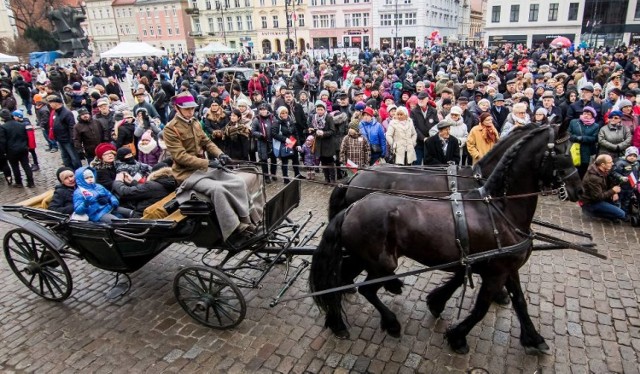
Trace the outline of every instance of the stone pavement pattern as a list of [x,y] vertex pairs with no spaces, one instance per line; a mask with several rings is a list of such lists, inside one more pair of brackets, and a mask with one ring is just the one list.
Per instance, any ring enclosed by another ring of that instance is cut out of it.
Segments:
[[[519,342],[519,324],[511,307],[492,306],[486,318],[472,330],[468,339],[471,352],[467,355],[452,354],[443,338],[446,328],[455,322],[460,295],[459,290],[446,308],[441,319],[435,320],[426,309],[426,294],[447,276],[444,272],[406,278],[402,297],[383,293],[382,300],[396,313],[403,326],[403,336],[398,340],[380,332],[378,313],[360,295],[349,295],[345,304],[351,335],[350,340],[337,340],[323,329],[323,318],[309,298],[270,308],[269,301],[281,284],[285,270],[281,264],[265,279],[262,289],[244,290],[248,309],[246,319],[235,329],[224,331],[211,330],[196,323],[180,308],[173,296],[171,281],[182,265],[197,265],[204,251],[188,244],[174,244],[132,276],[134,286],[128,295],[112,303],[103,297],[113,280],[112,275],[80,261],[68,261],[73,277],[74,289],[70,298],[61,303],[47,302],[33,294],[13,275],[2,257],[0,271],[3,281],[0,287],[0,372],[76,372],[127,373],[150,372],[299,373],[360,372],[383,373],[462,373],[470,367],[486,368],[490,373],[638,373],[638,353],[640,349],[640,316],[638,308],[640,289],[640,248],[637,230],[627,225],[618,226],[582,217],[576,204],[559,202],[555,197],[542,198],[538,211],[539,217],[571,228],[591,232],[601,252],[610,257],[605,261],[569,250],[534,253],[520,272],[533,322],[552,349],[551,354],[543,357],[526,356]],[[36,189],[17,190],[0,183],[0,204],[12,203],[44,191],[55,184],[54,171],[60,163],[59,154],[44,153],[39,148],[42,170],[36,173]],[[320,185],[304,184],[302,206],[292,213],[297,218],[309,211],[314,211],[314,223],[325,220],[329,189]],[[308,291],[305,273],[288,295],[302,294]],[[469,310],[477,290],[468,290],[463,302],[463,316]],[[417,266],[410,261],[403,260],[400,272]],[[0,235],[4,235],[10,227],[2,223]],[[279,183],[268,188],[271,194],[280,187]]]

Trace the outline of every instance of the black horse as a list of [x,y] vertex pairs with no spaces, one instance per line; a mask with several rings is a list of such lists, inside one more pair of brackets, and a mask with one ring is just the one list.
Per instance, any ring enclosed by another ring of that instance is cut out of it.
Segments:
[[[568,154],[567,137],[557,135],[558,128],[544,126],[523,128],[524,133],[507,151],[482,187],[463,194],[458,203],[464,206],[467,230],[468,254],[472,256],[501,247],[524,245],[521,250],[472,265],[472,271],[482,277],[482,283],[476,302],[470,315],[458,325],[448,330],[446,336],[453,351],[467,353],[466,335],[485,315],[495,294],[506,286],[521,324],[521,342],[528,353],[540,353],[549,349],[531,321],[520,284],[518,270],[527,260],[531,252],[531,239],[527,236],[537,203],[537,197],[528,195],[540,191],[540,187],[565,185],[569,199],[575,202],[582,191],[581,182]],[[393,274],[399,257],[406,256],[428,266],[460,261],[462,248],[460,230],[452,215],[452,202],[447,199],[426,199],[378,193],[369,195],[335,216],[328,225],[312,260],[309,282],[313,292],[334,288],[352,280],[365,269],[369,280]],[[326,325],[339,337],[348,337],[348,332],[341,315],[342,292],[314,296],[314,301],[326,315]],[[382,284],[378,283],[359,287],[358,291],[381,313],[381,327],[393,336],[400,336],[401,327],[395,315],[378,299],[377,292]],[[460,272],[463,267],[452,267],[449,271]]]

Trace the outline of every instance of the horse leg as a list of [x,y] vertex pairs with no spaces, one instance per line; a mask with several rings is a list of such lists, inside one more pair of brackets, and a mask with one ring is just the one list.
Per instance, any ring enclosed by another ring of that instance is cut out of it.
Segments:
[[482,274],[482,284],[474,306],[469,316],[457,325],[447,330],[446,337],[451,348],[457,353],[464,354],[468,353],[469,349],[466,341],[466,337],[471,329],[480,321],[484,318],[496,293],[503,288],[506,278],[506,274],[490,275]]
[[507,279],[506,286],[512,300],[514,309],[520,322],[521,328],[520,340],[527,354],[534,355],[544,354],[548,353],[550,348],[545,342],[543,337],[538,333],[533,324],[528,313],[526,302],[521,286],[518,272],[514,271]]
[[453,276],[445,282],[445,284],[438,287],[430,292],[427,297],[427,305],[431,313],[434,317],[439,318],[445,307],[446,303],[457,289],[461,286],[464,280],[464,268],[455,272]]
[[[358,276],[364,269],[363,262],[353,256],[349,255],[343,256],[343,261],[341,269],[341,280],[343,285],[353,284],[354,278]],[[356,287],[342,291],[345,293],[356,293]]]
[[[380,312],[381,318],[381,329],[388,332],[388,334],[394,337],[400,337],[401,331],[401,326],[397,319],[396,315],[381,302],[377,295],[377,291],[382,287],[382,283],[377,283],[359,287],[358,292],[362,295]],[[374,279],[388,274],[374,274],[369,273],[366,280]]]

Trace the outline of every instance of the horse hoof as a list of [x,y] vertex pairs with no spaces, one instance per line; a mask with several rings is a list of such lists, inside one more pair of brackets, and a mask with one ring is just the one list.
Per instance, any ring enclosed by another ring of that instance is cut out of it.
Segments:
[[444,307],[442,306],[435,306],[431,300],[432,299],[427,298],[427,305],[430,312],[435,318],[440,318],[441,314],[444,309]]
[[450,329],[446,332],[445,336],[451,349],[456,353],[461,354],[467,354],[469,351],[469,347],[466,341],[466,338],[460,338],[453,336],[453,331],[454,330]]
[[403,282],[398,279],[393,279],[395,280],[391,280],[384,283],[384,288],[389,292],[396,295],[400,295],[402,294],[402,290]]
[[510,297],[507,291],[504,288],[494,296],[493,301],[497,304],[503,306],[505,306],[509,305],[510,301]]
[[535,355],[537,356],[542,355],[546,355],[550,353],[550,347],[544,342],[542,342],[535,346],[525,346],[525,353],[528,355]]
[[347,331],[349,330],[337,330],[337,331],[332,329],[332,331],[336,338],[343,340],[349,339],[350,335],[351,334]]
[[381,326],[382,331],[386,331],[389,336],[396,338],[400,338],[401,336],[401,326],[398,321],[393,321],[388,324],[382,323]]

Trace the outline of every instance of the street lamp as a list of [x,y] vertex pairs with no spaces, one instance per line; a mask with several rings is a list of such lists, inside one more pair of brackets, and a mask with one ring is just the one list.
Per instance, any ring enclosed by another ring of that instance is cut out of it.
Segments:
[[224,39],[224,44],[227,45],[226,33],[225,30],[224,25],[225,21],[224,14],[224,10],[228,10],[226,3],[223,6],[219,0],[216,0],[215,5],[216,3],[216,10],[221,12],[222,21],[221,23],[222,27],[222,31]]

